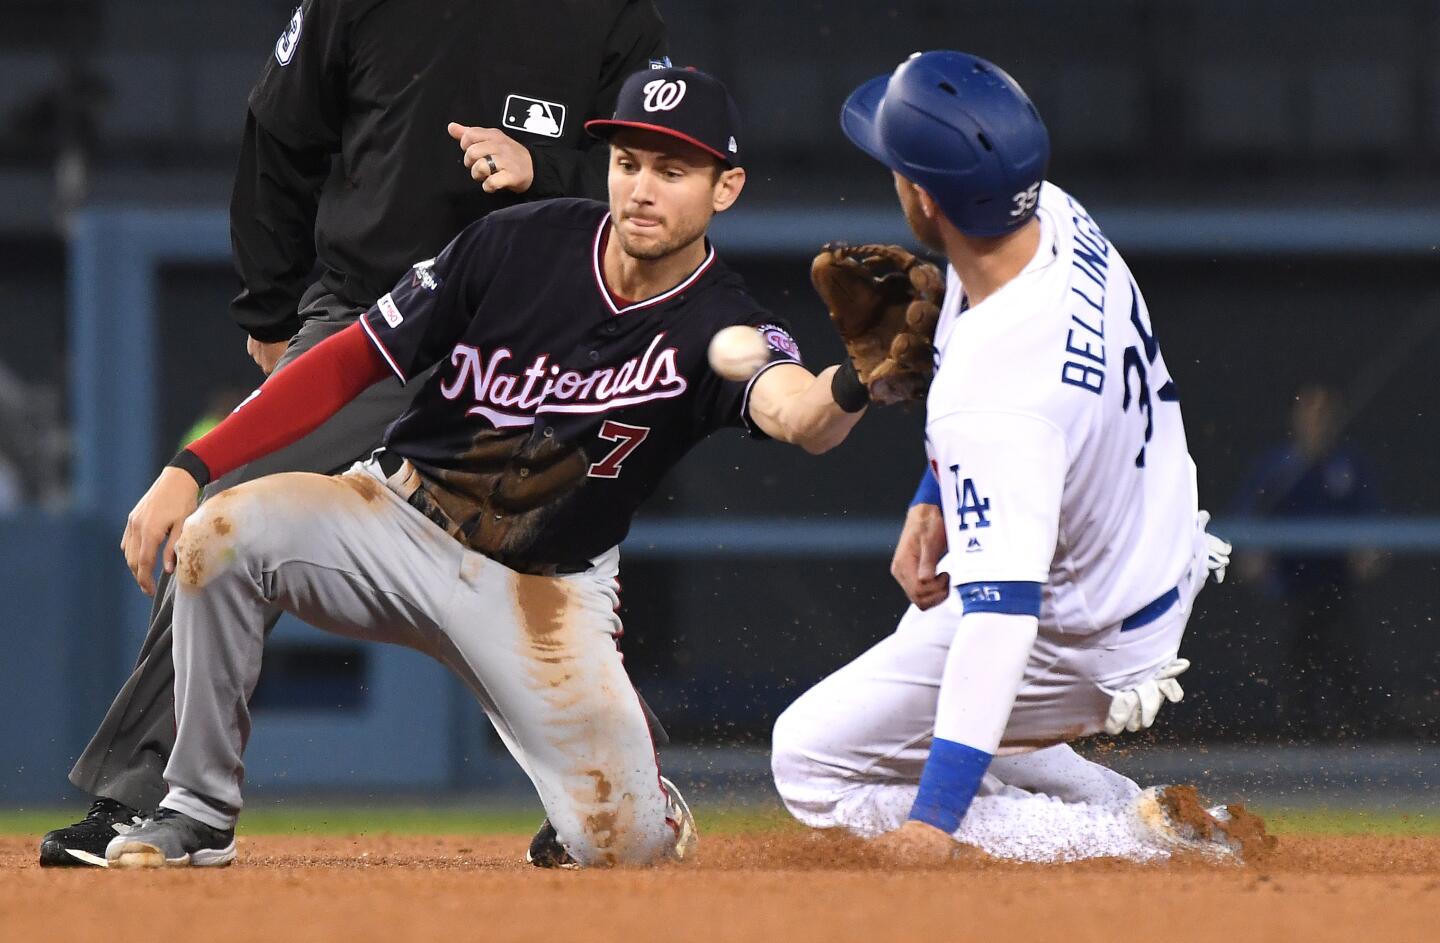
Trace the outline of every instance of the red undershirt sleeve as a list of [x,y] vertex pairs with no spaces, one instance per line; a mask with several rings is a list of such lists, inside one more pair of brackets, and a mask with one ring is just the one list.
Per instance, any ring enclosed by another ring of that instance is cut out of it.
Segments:
[[282,370],[272,375],[253,395],[210,432],[181,451],[170,464],[189,472],[201,486],[247,463],[293,443],[313,431],[371,385],[392,375],[383,357],[356,323],[321,342]]

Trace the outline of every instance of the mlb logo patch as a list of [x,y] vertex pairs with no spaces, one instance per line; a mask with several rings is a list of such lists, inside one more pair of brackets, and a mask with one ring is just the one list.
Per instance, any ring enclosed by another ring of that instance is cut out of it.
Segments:
[[551,138],[558,138],[562,135],[567,108],[562,104],[516,94],[507,95],[503,117],[503,127],[509,130],[520,130]]

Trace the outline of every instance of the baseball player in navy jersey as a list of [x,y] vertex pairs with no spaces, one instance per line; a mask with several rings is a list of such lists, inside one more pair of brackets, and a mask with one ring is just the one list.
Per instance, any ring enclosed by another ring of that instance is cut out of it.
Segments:
[[1180,699],[1178,647],[1195,597],[1213,566],[1222,575],[1228,547],[1205,534],[1178,398],[1142,296],[1126,264],[1082,204],[1046,179],[1048,136],[1036,109],[1013,80],[993,64],[964,53],[922,53],[855,90],[843,108],[842,127],[854,144],[892,170],[899,200],[916,237],[951,263],[934,343],[937,367],[927,400],[926,447],[931,466],[906,523],[893,569],[915,602],[892,635],[802,696],[776,722],[773,764],[778,789],[791,812],[814,827],[843,827],[873,838],[900,858],[947,858],[961,841],[1001,856],[1049,860],[1105,855],[1147,859],[1187,841],[1204,851],[1229,851],[1224,841],[1203,842],[1166,814],[1165,796],[1078,756],[1067,743],[1089,735],[1148,727],[1163,701]]
[[[250,95],[230,208],[231,236],[240,291],[230,305],[234,320],[246,333],[246,349],[265,373],[282,372],[301,354],[352,324],[416,261],[436,255],[462,227],[492,211],[522,202],[564,196],[605,197],[609,149],[581,129],[586,119],[611,116],[623,80],[640,69],[667,66],[665,26],[651,0],[532,0],[522,3],[456,3],[449,0],[304,0],[293,10]],[[168,575],[157,585],[149,626],[133,667],[69,774],[72,783],[93,799],[84,818],[43,834],[38,852],[41,866],[100,866],[109,841],[164,797],[163,771],[173,744],[172,587]],[[373,452],[415,391],[392,380],[373,385],[305,437],[211,483],[208,494],[276,472],[336,473]]]
[[[621,88],[614,118],[589,122],[589,132],[610,140],[609,204],[567,198],[501,210],[466,228],[434,259],[418,263],[353,326],[314,347],[164,470],[130,515],[121,546],[139,584],[149,592],[157,552],[175,575],[176,742],[164,775],[169,790],[151,819],[107,847],[110,866],[222,865],[233,859],[249,718],[246,701],[258,677],[266,612],[275,606],[338,635],[409,645],[443,662],[468,684],[539,794],[561,845],[579,866],[653,862],[689,853],[695,827],[676,788],[660,777],[652,737],[616,647],[618,550],[638,506],[690,447],[718,428],[738,426],[818,453],[841,442],[863,412],[866,392],[846,365],[813,375],[802,366],[786,328],[758,305],[704,237],[711,216],[732,206],[746,182],[737,110],[721,83],[695,70],[661,69],[634,74]],[[383,450],[338,476],[280,473],[221,492],[196,511],[195,487],[302,435],[363,390],[390,375],[406,383],[434,366],[407,412],[388,430]],[[745,383],[724,380],[710,368],[706,348],[717,331],[751,325],[768,338],[770,354]]]

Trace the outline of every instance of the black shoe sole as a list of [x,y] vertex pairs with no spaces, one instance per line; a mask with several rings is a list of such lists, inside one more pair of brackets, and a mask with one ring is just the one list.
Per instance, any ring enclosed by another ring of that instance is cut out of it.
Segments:
[[[88,868],[94,868],[105,867],[97,862],[87,861],[77,857],[68,850],[62,843],[52,840],[42,841],[40,846],[39,863],[41,867]],[[100,861],[104,861],[104,854],[103,849],[100,854],[95,857]]]
[[526,861],[537,868],[575,870],[579,867],[560,842],[552,824],[547,817],[543,822],[532,840],[526,855]]

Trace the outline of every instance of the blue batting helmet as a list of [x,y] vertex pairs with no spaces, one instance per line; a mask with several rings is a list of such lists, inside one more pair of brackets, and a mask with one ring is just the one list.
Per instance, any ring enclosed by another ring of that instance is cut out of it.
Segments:
[[956,229],[970,236],[996,236],[1015,230],[1033,216],[1049,158],[1048,134],[1035,106],[1011,77],[990,62],[965,53],[943,50],[915,54],[889,75],[871,79],[852,92],[842,108],[841,125],[848,138],[859,148],[926,190]]

